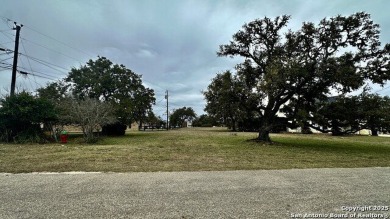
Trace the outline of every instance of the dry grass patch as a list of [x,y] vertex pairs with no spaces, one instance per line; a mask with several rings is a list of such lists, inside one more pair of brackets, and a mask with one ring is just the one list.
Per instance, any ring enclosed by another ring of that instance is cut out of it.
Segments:
[[80,144],[80,136],[71,136],[69,144],[64,145],[58,144],[30,145],[0,144],[0,172],[9,172],[13,173],[51,171],[57,172],[68,171],[88,171],[119,172],[146,171],[183,171],[216,170],[263,169],[316,168],[329,167],[359,167],[390,166],[390,138],[362,136],[335,137],[324,135],[276,134],[270,136],[275,143],[271,145],[255,143],[247,140],[256,137],[256,133],[230,133],[223,129],[214,129],[194,128],[169,131],[149,132],[129,132],[126,136],[103,138],[95,145]]

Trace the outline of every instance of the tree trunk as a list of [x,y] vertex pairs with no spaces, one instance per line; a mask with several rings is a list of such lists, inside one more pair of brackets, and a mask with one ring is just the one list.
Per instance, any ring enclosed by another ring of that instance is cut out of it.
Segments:
[[232,120],[232,131],[235,132],[236,132],[236,122],[233,118]]
[[378,136],[378,130],[374,128],[371,128],[371,132],[372,136]]
[[260,124],[259,133],[257,140],[258,141],[269,143],[271,143],[271,140],[269,134],[274,124],[274,119],[269,117],[270,116],[265,116],[261,122]]
[[266,129],[262,128],[260,128],[259,133],[257,140],[260,141],[267,142],[271,142],[271,140],[269,136],[270,131]]
[[340,128],[339,125],[338,121],[334,120],[332,120],[332,129],[331,131],[333,136],[340,136],[344,134],[342,133]]
[[302,126],[301,129],[301,133],[304,134],[313,134],[313,133],[310,128],[309,123],[305,121]]

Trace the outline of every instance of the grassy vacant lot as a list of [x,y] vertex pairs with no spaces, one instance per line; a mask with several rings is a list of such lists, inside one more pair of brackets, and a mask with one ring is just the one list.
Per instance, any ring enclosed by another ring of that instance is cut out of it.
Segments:
[[10,173],[45,171],[98,171],[111,172],[150,171],[181,171],[214,170],[272,169],[339,167],[367,167],[390,166],[390,138],[365,136],[358,136],[336,137],[325,135],[277,134],[270,135],[275,144],[264,145],[247,140],[256,138],[256,133],[232,133],[222,129],[211,129],[193,128],[170,131],[146,132],[129,132],[126,136],[111,138],[105,138],[93,145],[80,144],[81,136],[72,136],[69,143],[65,145],[57,144],[32,145],[0,144],[0,172],[12,172]]

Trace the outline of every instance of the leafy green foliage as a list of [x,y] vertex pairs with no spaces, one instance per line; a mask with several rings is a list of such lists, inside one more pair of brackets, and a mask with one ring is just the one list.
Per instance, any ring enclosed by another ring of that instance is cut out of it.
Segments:
[[166,128],[166,123],[159,115],[158,117],[151,111],[149,111],[147,116],[145,122],[148,123],[149,126],[151,126],[155,127],[159,129],[162,128]]
[[364,92],[359,96],[360,104],[361,109],[360,109],[362,116],[361,127],[366,129],[370,129],[373,136],[378,136],[378,131],[389,132],[390,130],[390,98],[387,96],[382,97],[376,94],[371,94]]
[[[390,117],[388,113],[390,110],[390,99],[388,96],[382,97],[376,94],[370,94],[365,91],[363,93],[357,96],[348,97],[344,96],[333,97],[321,100],[317,100],[313,106],[307,111],[299,111],[295,118],[297,121],[302,123],[310,121],[307,125],[317,130],[325,133],[330,132],[334,135],[340,135],[354,133],[362,129],[370,129],[373,136],[377,136],[379,131],[386,132],[390,130]],[[288,117],[293,118],[293,115],[289,111]]]
[[[306,21],[298,31],[289,30],[284,32],[290,17],[285,15],[274,19],[267,18],[255,20],[243,26],[242,30],[233,35],[233,39],[228,45],[221,45],[218,52],[218,56],[242,56],[246,61],[238,68],[238,78],[243,86],[240,93],[244,94],[240,101],[240,105],[249,106],[248,111],[256,112],[259,119],[259,130],[258,141],[270,141],[269,134],[277,122],[277,114],[283,105],[294,104],[290,100],[303,98],[310,103],[329,94],[332,89],[344,93],[360,88],[364,83],[366,79],[382,84],[390,78],[389,68],[390,46],[386,45],[382,50],[379,40],[379,26],[373,23],[368,14],[362,12],[347,16],[338,16],[321,20],[318,25]],[[298,109],[299,105],[292,107]],[[219,110],[223,112],[222,106]]]
[[69,85],[67,84],[63,81],[58,81],[56,82],[48,83],[46,87],[42,87],[37,89],[38,96],[45,99],[50,100],[55,103],[60,104],[61,100],[65,98],[67,96],[69,96],[69,90],[68,92]]
[[209,127],[218,126],[220,125],[218,121],[214,117],[204,114],[203,114],[193,120],[193,126],[196,127]]
[[230,71],[226,71],[226,72],[219,74],[213,79],[211,83],[208,87],[203,93],[207,102],[205,110],[208,114],[220,120],[230,128],[234,131],[236,131],[237,122],[240,118],[240,113],[239,88],[237,85],[237,79],[233,77],[232,73]]
[[361,103],[357,97],[345,97],[341,96],[329,98],[325,101],[323,101],[316,103],[316,111],[312,112],[313,115],[311,120],[316,125],[312,127],[323,132],[332,132],[332,135],[341,135],[345,134],[354,133],[360,130],[360,123],[362,119]]
[[175,127],[182,127],[183,123],[187,121],[192,121],[196,118],[196,114],[192,108],[190,107],[184,107],[177,109],[171,114],[169,118],[170,126]]
[[101,100],[110,103],[115,108],[115,113],[121,122],[125,124],[129,124],[133,121],[141,121],[145,119],[148,111],[150,111],[152,106],[155,102],[154,93],[153,89],[145,88],[142,84],[141,76],[128,69],[123,65],[113,64],[111,61],[104,57],[98,57],[96,61],[89,60],[86,65],[77,69],[73,68],[69,74],[65,81],[71,84],[70,89],[75,97],[82,99],[86,97]]
[[42,142],[44,139],[43,133],[40,125],[47,122],[54,121],[58,119],[56,111],[53,104],[45,99],[36,97],[24,91],[13,96],[8,96],[1,100],[0,117],[0,140],[8,142]]
[[[122,65],[113,64],[111,61],[104,57],[98,57],[98,60],[89,60],[86,65],[77,68],[73,68],[65,80],[52,83],[43,88],[37,90],[40,97],[50,100],[55,105],[58,110],[60,119],[56,124],[49,124],[53,131],[65,124],[70,124],[79,125],[83,128],[87,123],[83,120],[95,121],[95,124],[87,125],[97,127],[83,129],[87,141],[93,141],[94,138],[91,130],[96,130],[104,126],[105,134],[124,134],[128,125],[135,121],[142,123],[146,118],[152,107],[155,102],[154,91],[142,85],[141,76],[133,72]],[[113,114],[119,122],[115,124],[105,124],[103,117],[99,122],[93,113],[95,112],[99,115],[101,109],[108,113],[107,106],[111,106],[109,120],[112,121],[111,114]],[[68,109],[74,109],[81,115],[85,116],[85,118],[81,118],[75,115],[75,112]],[[92,103],[91,109],[84,103]],[[98,108],[92,108],[93,105]]]

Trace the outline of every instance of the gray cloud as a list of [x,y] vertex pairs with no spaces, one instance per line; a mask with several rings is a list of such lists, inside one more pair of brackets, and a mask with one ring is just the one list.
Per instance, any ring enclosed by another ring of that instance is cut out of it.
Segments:
[[[95,59],[98,55],[106,57],[116,63],[121,64],[141,75],[146,85],[155,90],[157,102],[155,109],[160,116],[164,110],[164,94],[166,89],[170,90],[171,107],[178,108],[183,106],[192,107],[201,115],[205,103],[201,91],[205,89],[216,73],[233,68],[241,60],[215,56],[219,45],[228,43],[234,33],[238,31],[243,24],[264,16],[273,17],[284,14],[293,15],[288,28],[298,29],[304,20],[317,22],[321,19],[339,14],[347,15],[359,11],[366,11],[372,15],[373,20],[381,25],[383,42],[390,42],[390,25],[386,9],[390,7],[390,2],[384,0],[380,1],[348,0],[343,1],[329,0],[308,1],[302,0],[279,0],[275,1],[243,0],[236,1],[230,0],[211,1],[203,0],[170,0],[120,1],[86,0],[82,1],[70,0],[65,1],[55,0],[3,0],[1,4],[0,15],[24,24],[21,33],[23,44],[22,53],[45,61],[45,65],[30,58],[20,57],[19,66],[51,79],[59,79],[65,76],[72,67],[78,67],[90,59]],[[0,30],[9,30],[0,33],[0,46],[13,49],[14,31],[8,29],[12,23],[2,20],[0,22]],[[26,78],[21,77],[17,79],[19,88],[33,90],[51,80],[30,76]],[[9,89],[11,78],[10,70],[0,69],[0,90]],[[0,60],[13,55],[1,54]]]

